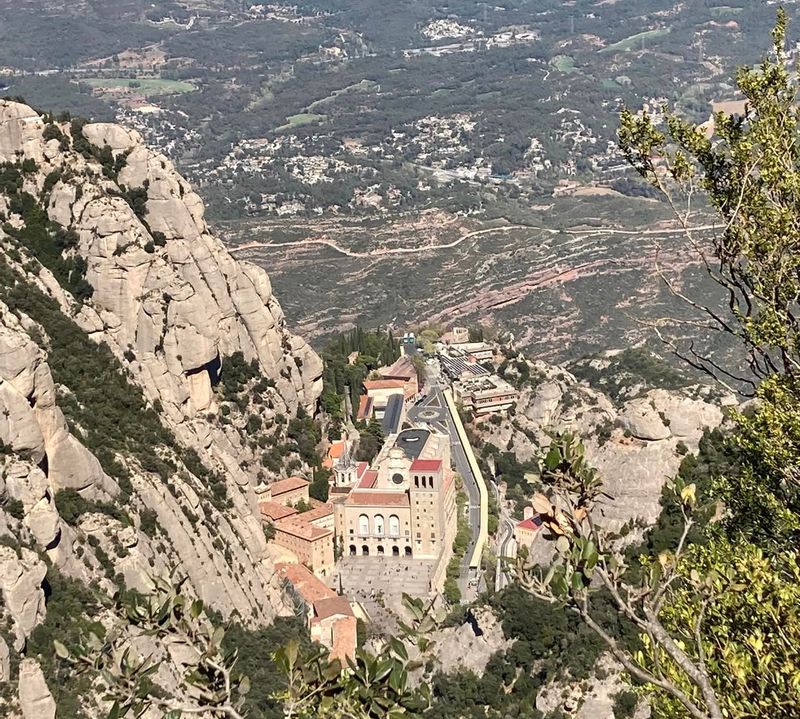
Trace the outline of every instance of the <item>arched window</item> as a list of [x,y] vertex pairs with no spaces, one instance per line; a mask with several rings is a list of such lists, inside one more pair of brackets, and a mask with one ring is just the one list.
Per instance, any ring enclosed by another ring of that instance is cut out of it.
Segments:
[[369,517],[365,514],[361,514],[359,517],[359,536],[369,536]]
[[398,515],[390,515],[389,520],[389,535],[393,537],[398,537],[400,533],[400,523]]
[[411,557],[412,555],[412,550],[410,546],[406,546],[405,549],[405,556],[407,557]]
[[382,545],[378,545],[377,550],[377,554],[382,556],[383,554],[384,556],[384,548]]
[[399,547],[395,546],[393,547],[392,548],[392,555],[396,557],[399,557],[400,553],[400,551]]
[[367,545],[363,545],[362,548],[362,555],[365,556],[369,556],[369,548]]
[[356,546],[354,545],[350,545],[349,550],[350,557],[351,556],[355,556],[357,553]]
[[374,516],[374,531],[375,535],[379,536],[383,536],[385,531],[384,522],[384,516],[379,514]]

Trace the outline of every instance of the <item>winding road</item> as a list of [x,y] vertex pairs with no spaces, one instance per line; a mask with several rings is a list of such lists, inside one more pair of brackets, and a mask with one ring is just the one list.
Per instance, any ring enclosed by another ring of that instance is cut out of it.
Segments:
[[[269,242],[253,241],[228,247],[230,252],[234,253],[252,249],[287,247],[295,248],[313,245],[325,246],[347,257],[373,259],[377,257],[395,255],[409,255],[453,249],[469,239],[494,233],[528,229],[555,235],[561,233],[586,238],[601,235],[638,236],[673,236],[683,234],[683,228],[675,228],[652,230],[626,230],[614,228],[594,228],[557,230],[550,228],[543,228],[526,225],[512,224],[478,230],[467,233],[452,241],[440,244],[409,247],[382,248],[366,252],[357,252],[341,246],[331,240],[318,238],[308,238],[291,242]],[[708,224],[689,228],[693,232],[703,232],[716,229],[718,225]]]

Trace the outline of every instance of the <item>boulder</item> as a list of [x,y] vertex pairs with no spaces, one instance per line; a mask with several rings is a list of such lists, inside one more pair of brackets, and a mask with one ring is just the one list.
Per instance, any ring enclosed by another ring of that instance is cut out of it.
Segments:
[[15,648],[20,649],[32,631],[44,618],[46,613],[44,592],[42,586],[47,570],[45,563],[33,552],[26,548],[21,548],[21,557],[9,546],[0,546],[0,592],[7,610],[14,621],[17,638]]
[[656,441],[668,438],[671,434],[670,430],[665,424],[659,413],[655,408],[648,397],[643,397],[632,400],[626,404],[620,416],[624,427],[636,438],[649,441]]
[[56,712],[56,704],[48,687],[40,666],[34,659],[26,658],[21,661],[19,672],[19,700],[22,713],[24,719],[54,719]]

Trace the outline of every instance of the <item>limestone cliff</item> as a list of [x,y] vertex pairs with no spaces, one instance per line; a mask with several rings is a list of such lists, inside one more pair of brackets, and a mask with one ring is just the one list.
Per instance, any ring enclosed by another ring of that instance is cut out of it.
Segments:
[[12,629],[0,646],[23,652],[28,636],[46,618],[45,571],[55,571],[111,593],[121,584],[144,592],[152,575],[175,573],[188,577],[187,590],[227,617],[235,613],[247,624],[260,625],[286,609],[268,552],[256,501],[256,488],[304,462],[286,442],[287,427],[312,413],[321,390],[321,360],[302,339],[291,334],[263,269],[235,261],[205,225],[201,200],[166,158],[144,146],[140,136],[119,126],[45,117],[21,103],[0,101],[0,400],[0,535],[8,546],[0,546],[0,611]]
[[[520,355],[505,365],[504,374],[521,389],[514,413],[497,424],[481,419],[473,427],[476,436],[500,449],[512,451],[520,461],[532,460],[549,442],[551,432],[569,432],[579,437],[586,447],[587,458],[598,470],[613,500],[604,506],[604,523],[614,530],[629,522],[644,526],[652,525],[661,512],[660,499],[665,482],[676,475],[683,457],[688,451],[696,451],[704,431],[718,427],[723,421],[723,405],[737,402],[734,397],[710,397],[712,388],[687,381],[670,389],[650,387],[631,378],[626,391],[620,393],[604,391],[605,387],[582,381],[565,368],[527,359]],[[613,375],[615,371],[608,359],[593,359],[597,376]]]

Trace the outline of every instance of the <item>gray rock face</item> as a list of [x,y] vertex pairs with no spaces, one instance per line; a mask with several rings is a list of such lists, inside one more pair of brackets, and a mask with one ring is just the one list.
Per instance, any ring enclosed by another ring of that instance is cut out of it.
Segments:
[[[226,616],[236,611],[246,622],[263,623],[285,608],[266,545],[254,492],[261,449],[250,448],[246,435],[216,421],[217,403],[213,386],[233,354],[239,353],[270,381],[259,410],[265,421],[280,413],[291,418],[299,408],[312,410],[321,391],[321,360],[302,339],[290,333],[265,271],[234,260],[205,224],[203,203],[165,157],[145,147],[139,134],[109,123],[86,124],[81,132],[97,148],[108,146],[123,168],[113,180],[97,161],[43,139],[44,123],[31,108],[0,100],[0,160],[35,159],[36,171],[25,175],[25,189],[39,197],[47,175],[58,170],[62,178],[49,191],[46,208],[49,218],[76,236],[74,252],[86,260],[86,277],[93,288],[92,298],[79,306],[46,268],[31,274],[22,263],[7,257],[13,268],[45,293],[95,341],[107,343],[182,447],[195,449],[203,464],[224,478],[232,507],[221,513],[210,504],[204,483],[183,470],[170,479],[174,493],[159,479],[130,462],[133,517],[144,507],[155,510],[160,532],[155,541],[137,531],[127,532],[112,522],[72,529],[59,519],[52,499],[59,490],[75,489],[87,498],[110,501],[119,489],[65,422],[46,359],[47,338],[38,347],[26,332],[34,322],[0,307],[0,438],[21,460],[4,473],[5,491],[24,505],[23,525],[65,573],[102,584],[107,581],[82,541],[93,533],[130,586],[147,589],[150,574],[174,562],[189,576],[188,589]],[[119,542],[128,549],[124,557],[112,554]],[[70,137],[71,125],[60,124],[60,131]],[[11,224],[22,221],[12,214]]]
[[36,625],[45,618],[45,600],[42,583],[47,571],[46,565],[30,549],[22,548],[20,557],[15,550],[6,546],[0,546],[0,592],[7,610],[13,619],[16,636],[15,648],[19,650]]
[[514,417],[503,421],[498,427],[486,422],[481,423],[480,432],[497,447],[511,447],[520,460],[531,459],[550,443],[548,432],[570,432],[581,438],[586,447],[587,457],[604,478],[606,490],[615,498],[604,507],[604,524],[614,531],[630,520],[640,520],[648,524],[655,521],[660,511],[660,497],[665,481],[676,475],[683,456],[678,450],[678,442],[695,451],[705,429],[718,427],[724,419],[720,407],[680,391],[652,390],[616,406],[604,394],[578,382],[568,371],[539,362],[529,363],[531,375],[542,378],[532,387],[525,387],[520,394]]
[[54,719],[56,712],[56,704],[44,678],[41,668],[35,660],[26,658],[21,661],[19,672],[19,698],[20,706],[24,719]]

